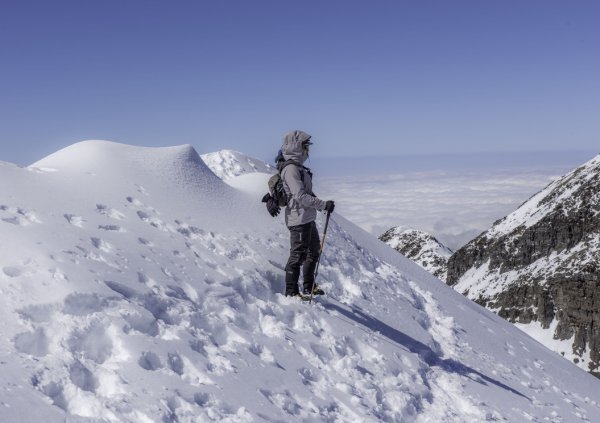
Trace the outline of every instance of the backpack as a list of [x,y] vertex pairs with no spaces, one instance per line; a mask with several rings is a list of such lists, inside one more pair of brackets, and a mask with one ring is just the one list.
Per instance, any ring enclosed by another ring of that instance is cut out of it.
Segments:
[[[281,173],[286,166],[293,165],[306,169],[306,168],[297,162],[292,160],[287,160],[278,166],[279,171],[269,179],[268,184],[269,192],[262,198],[262,202],[266,203],[267,209],[273,218],[278,215],[281,207],[285,207],[288,203],[290,198],[285,191],[283,184],[283,180],[281,176]],[[304,181],[304,176],[303,172],[300,172],[302,181]]]
[[[271,177],[268,182],[269,192],[274,199],[281,208],[287,205],[289,201],[289,197],[285,191],[283,184],[283,178],[280,176],[284,168],[289,165],[295,165],[304,168],[304,166],[302,166],[296,162],[291,160],[288,160],[280,167],[279,172]],[[304,173],[300,171],[301,179],[304,182]]]

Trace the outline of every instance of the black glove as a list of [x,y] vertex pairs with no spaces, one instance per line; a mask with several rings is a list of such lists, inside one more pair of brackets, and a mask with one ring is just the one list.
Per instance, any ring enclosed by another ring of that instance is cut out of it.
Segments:
[[324,210],[328,212],[328,213],[332,213],[334,210],[335,206],[334,201],[330,200],[326,201]]
[[267,193],[262,199],[262,202],[266,203],[266,207],[269,213],[272,217],[276,217],[280,212],[280,208],[276,201],[274,199],[270,194],[271,193]]

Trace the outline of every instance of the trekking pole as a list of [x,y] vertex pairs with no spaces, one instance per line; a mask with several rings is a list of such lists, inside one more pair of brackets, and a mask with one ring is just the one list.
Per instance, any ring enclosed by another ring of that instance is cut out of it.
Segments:
[[315,290],[317,275],[318,277],[318,272],[321,256],[324,248],[325,240],[331,213],[329,210],[327,213],[326,220],[324,228],[323,236],[322,236],[320,249],[314,276],[313,284],[311,290],[310,296],[309,303],[312,303],[314,288]]

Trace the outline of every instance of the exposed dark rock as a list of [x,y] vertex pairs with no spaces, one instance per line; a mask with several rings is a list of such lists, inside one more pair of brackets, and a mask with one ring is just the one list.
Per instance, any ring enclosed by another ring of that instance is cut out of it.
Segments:
[[555,319],[557,324],[553,335],[555,339],[565,340],[573,338],[572,348],[575,355],[582,357],[589,351],[590,362],[577,358],[579,364],[598,376],[600,365],[600,155],[593,160],[554,182],[533,197],[512,214],[496,222],[492,228],[454,253],[448,262],[447,283],[512,322],[525,323],[536,321],[548,330]]
[[431,273],[442,280],[446,280],[447,261],[453,251],[443,245],[433,236],[423,231],[399,227],[393,227],[378,238],[408,258],[412,260]]

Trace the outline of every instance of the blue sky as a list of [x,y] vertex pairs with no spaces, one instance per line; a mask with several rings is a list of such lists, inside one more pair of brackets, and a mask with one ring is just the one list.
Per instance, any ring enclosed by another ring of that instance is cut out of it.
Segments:
[[0,159],[26,165],[60,148],[85,139],[105,139],[136,145],[161,146],[190,143],[201,153],[230,148],[270,160],[284,132],[298,127],[315,135],[314,153],[322,157],[537,150],[596,149],[600,139],[600,24],[600,2],[595,0],[399,1],[215,1],[35,1],[3,0],[0,5]]

